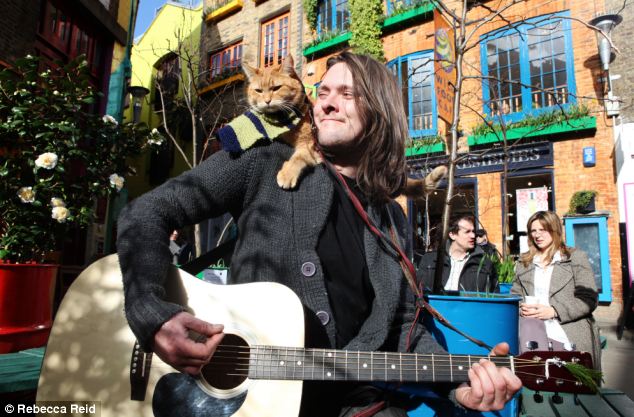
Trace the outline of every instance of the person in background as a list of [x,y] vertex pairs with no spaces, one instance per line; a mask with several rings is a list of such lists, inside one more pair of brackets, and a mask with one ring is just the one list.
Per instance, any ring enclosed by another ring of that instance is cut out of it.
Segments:
[[191,246],[182,236],[179,230],[173,230],[170,236],[169,249],[172,255],[172,263],[175,265],[183,265],[191,260],[192,253]]
[[[445,291],[499,292],[497,273],[494,263],[481,246],[475,244],[476,238],[474,217],[467,215],[463,215],[452,220],[449,229],[449,237],[447,241],[445,253],[442,284]],[[435,274],[437,253],[433,251],[422,256],[418,264],[417,279],[428,289],[432,289]]]
[[491,256],[495,256],[499,258],[499,254],[495,245],[491,243],[488,239],[488,235],[486,230],[482,228],[475,231],[476,240],[476,244],[482,248],[485,252]]
[[[526,301],[520,305],[520,317],[543,322],[547,338],[554,350],[577,350],[592,353],[595,368],[600,369],[601,364],[600,351],[599,332],[592,314],[598,304],[598,296],[593,272],[586,254],[582,251],[567,247],[564,242],[562,223],[558,215],[550,211],[538,211],[530,217],[527,223],[529,251],[522,254],[516,266],[516,275],[510,292],[524,297]],[[538,346],[542,350],[547,350],[546,346]]]

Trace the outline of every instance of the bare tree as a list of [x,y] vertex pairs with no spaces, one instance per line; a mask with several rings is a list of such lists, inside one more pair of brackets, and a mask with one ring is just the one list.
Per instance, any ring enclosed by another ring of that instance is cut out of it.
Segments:
[[[207,63],[201,62],[200,43],[199,37],[192,35],[200,21],[199,16],[189,19],[183,10],[183,26],[176,29],[166,49],[155,50],[154,54],[161,63],[154,78],[154,85],[160,105],[157,112],[160,116],[162,130],[188,168],[192,169],[202,162],[210,153],[214,133],[227,119],[238,114],[242,108],[236,83],[225,83],[217,88],[209,89],[209,85],[220,80],[228,74],[224,73],[217,77],[212,77],[212,68],[207,67]],[[194,227],[194,237],[195,255],[200,257],[202,250],[201,225],[197,223]],[[233,68],[234,72],[240,71],[239,64]]]

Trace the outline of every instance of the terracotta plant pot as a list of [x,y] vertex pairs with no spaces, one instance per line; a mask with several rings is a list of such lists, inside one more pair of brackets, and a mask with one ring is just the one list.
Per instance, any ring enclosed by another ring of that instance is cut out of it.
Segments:
[[52,315],[53,299],[58,265],[44,264],[0,264],[0,354],[14,352],[45,345],[52,325]]

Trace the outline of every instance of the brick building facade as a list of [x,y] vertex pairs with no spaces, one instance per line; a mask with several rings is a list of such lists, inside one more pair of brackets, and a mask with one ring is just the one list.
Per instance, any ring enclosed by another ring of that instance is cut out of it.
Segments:
[[[507,244],[507,253],[515,255],[525,249],[525,221],[529,204],[539,201],[562,216],[567,212],[572,195],[577,191],[588,189],[599,191],[595,211],[583,220],[594,223],[578,225],[582,217],[565,218],[570,237],[592,254],[603,254],[594,258],[597,281],[602,290],[602,305],[597,314],[616,318],[621,310],[623,291],[619,229],[619,211],[616,182],[612,122],[605,114],[596,36],[585,24],[604,9],[601,3],[589,4],[581,0],[542,2],[531,0],[506,8],[498,18],[488,21],[491,11],[475,5],[468,12],[468,19],[479,22],[470,26],[472,47],[464,55],[464,72],[471,78],[465,81],[462,96],[458,170],[457,175],[458,195],[454,203],[454,212],[474,213],[480,225],[488,230],[490,240],[500,248]],[[385,17],[382,21],[382,41],[386,63],[402,84],[412,139],[417,139],[407,151],[411,177],[421,177],[433,167],[447,162],[447,147],[444,142],[447,124],[439,118],[434,90],[434,8],[432,3],[388,0],[384,5]],[[302,49],[303,65],[297,65],[306,84],[316,85],[324,72],[328,56],[348,47],[350,14],[347,1],[319,0],[316,31],[312,31],[305,20],[299,25],[300,2],[269,1],[255,3],[247,1],[230,16],[209,23],[203,31],[202,53],[212,55],[233,42],[243,41],[242,60],[262,65],[262,24],[277,14],[290,11],[290,51]],[[441,189],[429,197],[429,213],[424,204],[402,201],[412,223],[414,244],[419,252],[427,250],[428,234],[433,242],[433,227],[440,217],[443,193]],[[481,131],[483,119],[496,123],[501,117],[506,124],[521,122],[530,126],[511,125],[508,131],[508,172],[504,174],[504,148],[498,136]],[[563,109],[567,115],[561,120],[538,121],[539,116],[556,114]],[[584,152],[594,152],[595,164],[584,164]],[[461,2],[449,2],[451,9],[460,11]],[[503,208],[504,183],[509,205]],[[600,233],[601,240],[587,238],[593,233]]]
[[[619,114],[611,119],[614,126],[614,141],[615,171],[617,178],[617,188],[619,200],[619,210],[620,234],[623,257],[623,278],[624,290],[631,286],[634,275],[634,75],[631,70],[634,63],[634,45],[631,41],[634,34],[634,8],[631,3],[617,0],[606,0],[606,12],[620,15],[623,21],[612,30],[611,36],[612,42],[619,52],[609,66],[609,74],[612,79],[611,83],[614,95],[619,98]],[[631,289],[629,299],[633,298]]]

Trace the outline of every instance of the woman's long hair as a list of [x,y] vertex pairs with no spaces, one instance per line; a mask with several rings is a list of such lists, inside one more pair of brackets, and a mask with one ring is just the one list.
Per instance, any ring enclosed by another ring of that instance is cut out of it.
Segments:
[[395,78],[383,64],[368,56],[344,52],[328,59],[327,64],[328,69],[339,63],[345,63],[352,75],[356,99],[356,103],[364,129],[363,134],[358,143],[362,150],[357,172],[357,181],[361,189],[372,202],[379,203],[385,202],[399,194],[407,181],[405,154],[405,142],[409,134],[407,121],[403,103],[402,93]]
[[[529,251],[522,254],[520,260],[526,268],[533,262],[534,257],[539,253],[542,257],[542,262],[547,265],[551,263],[553,258],[557,251],[560,251],[562,256],[570,257],[570,249],[564,244],[562,223],[560,218],[556,213],[549,211],[538,211],[531,216],[528,220],[527,225],[528,241]],[[552,238],[552,244],[541,253],[535,243],[534,237],[531,232],[531,225],[536,219],[545,230],[549,232]]]

